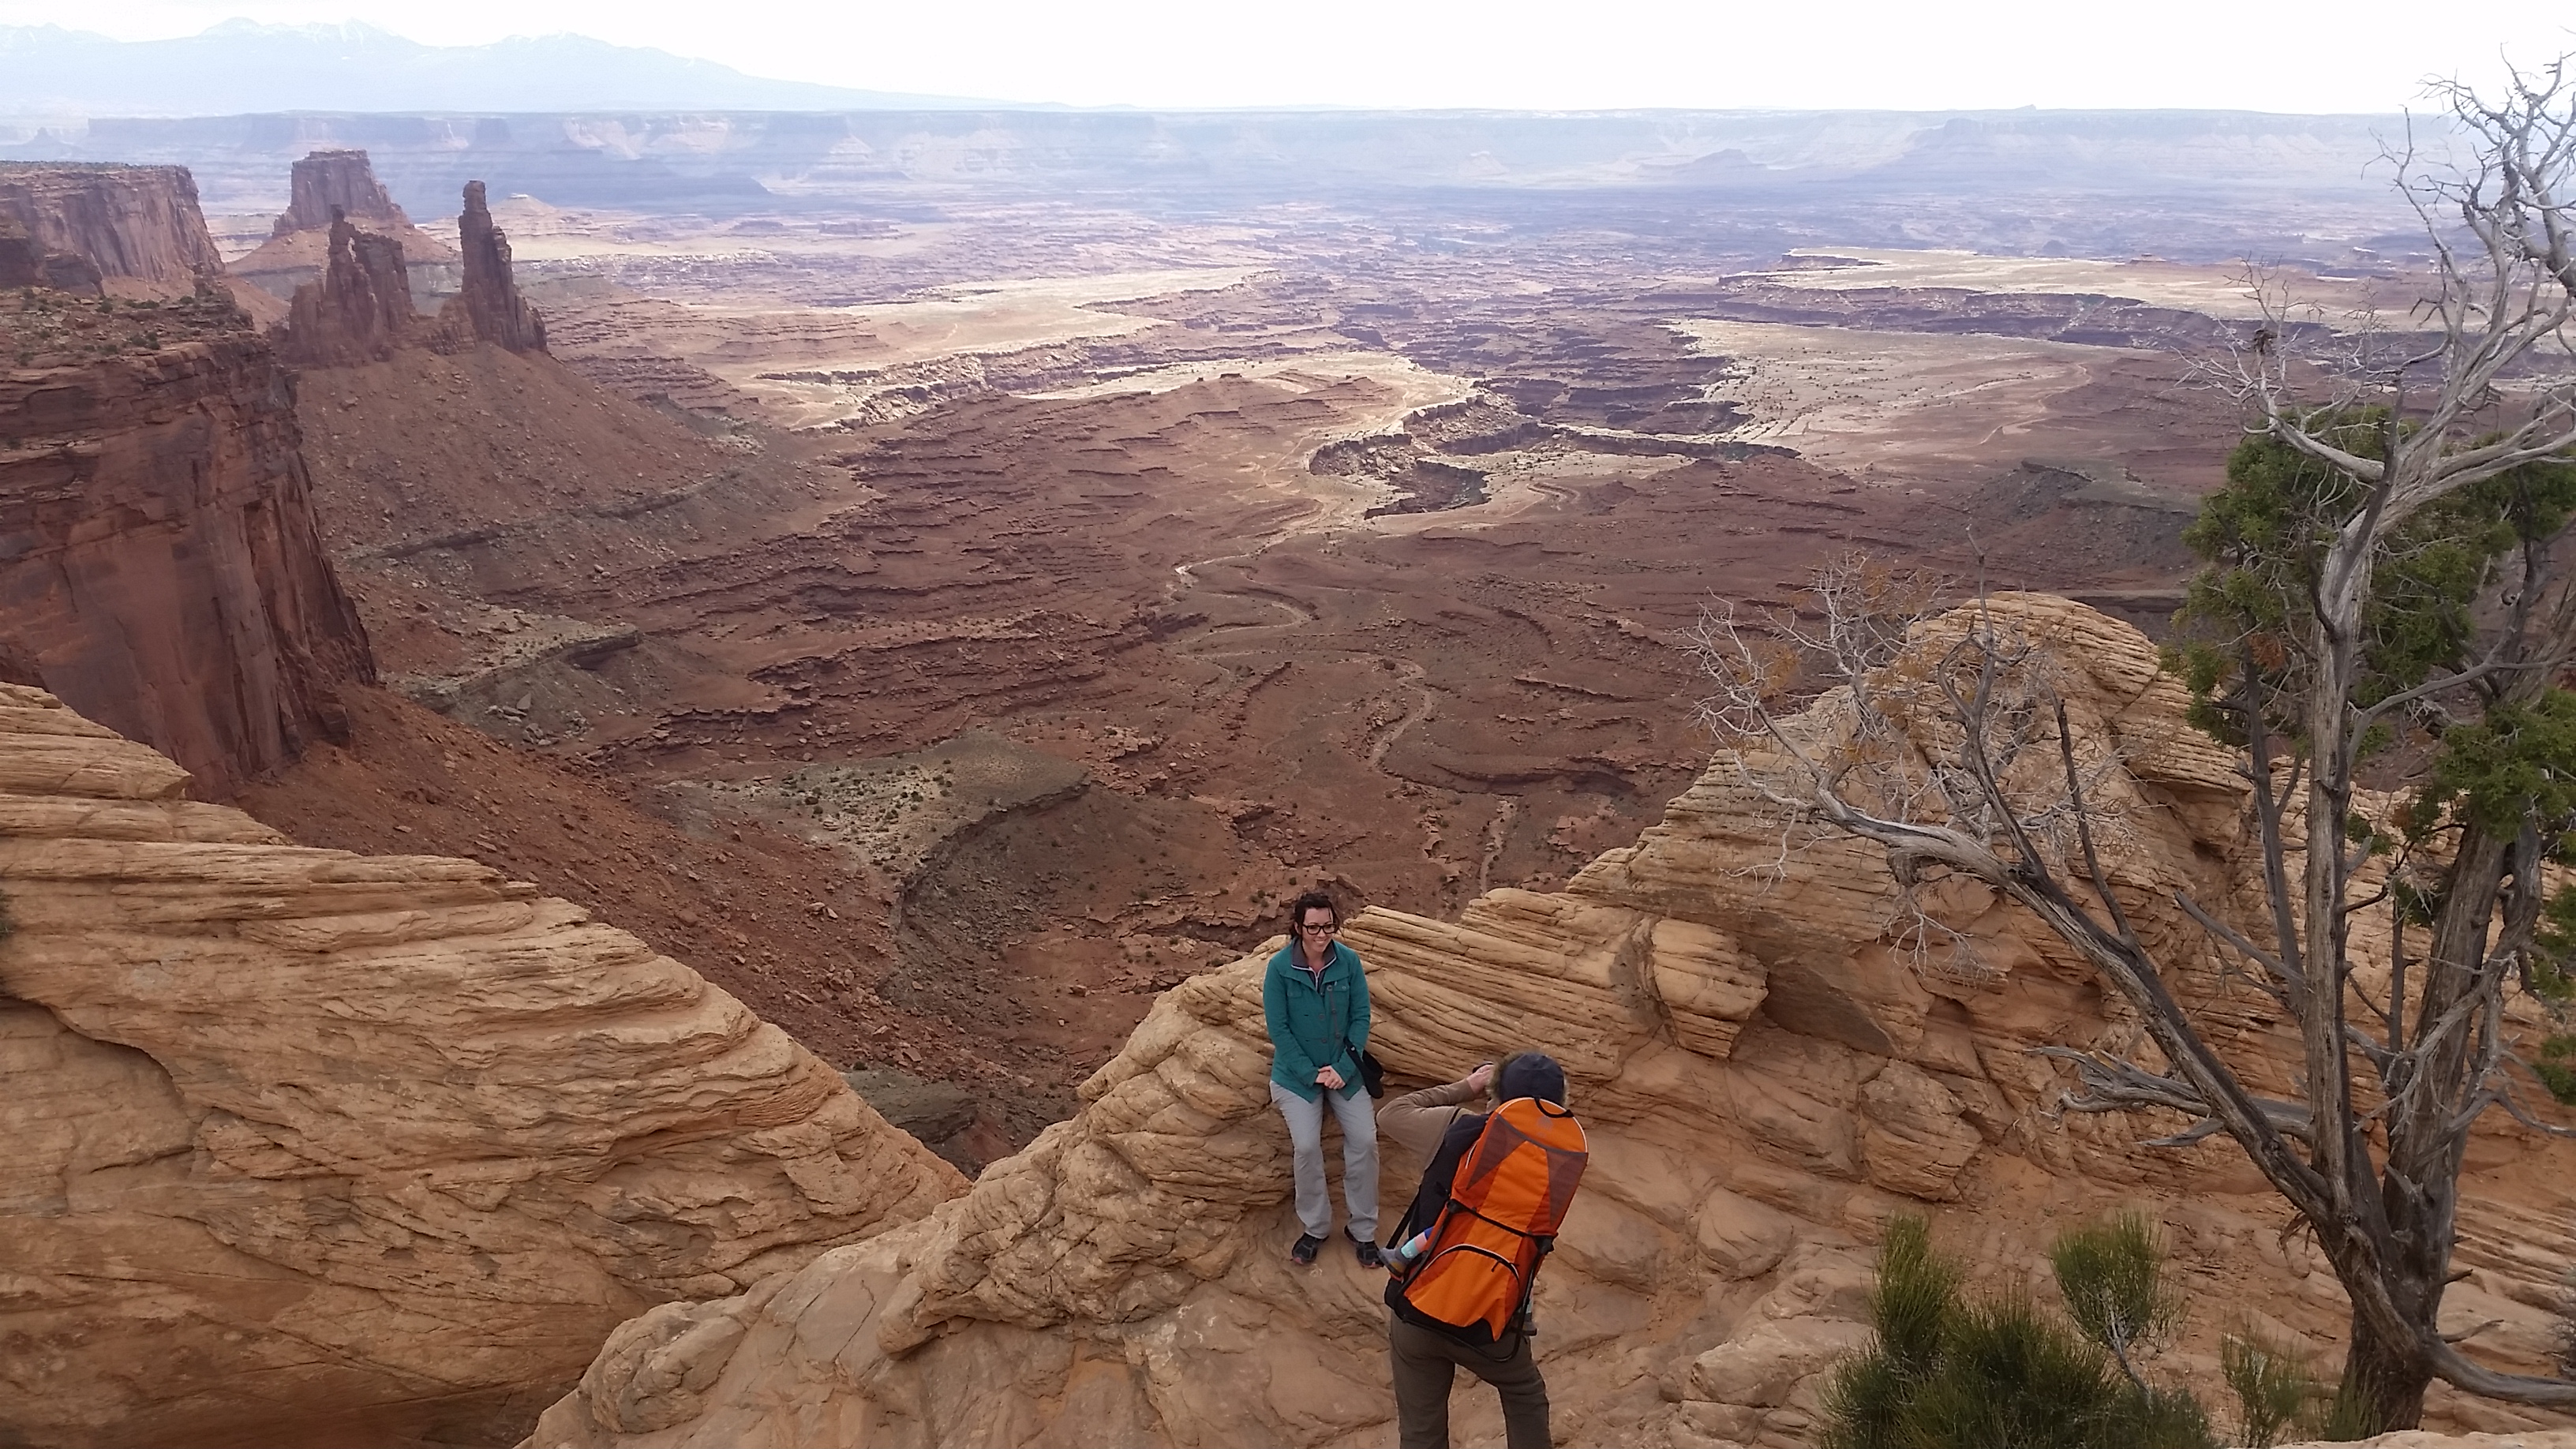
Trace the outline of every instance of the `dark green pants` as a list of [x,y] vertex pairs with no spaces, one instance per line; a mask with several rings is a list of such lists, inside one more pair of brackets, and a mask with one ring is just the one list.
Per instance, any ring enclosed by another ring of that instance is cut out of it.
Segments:
[[1516,1352],[1500,1360],[1438,1332],[1418,1327],[1390,1313],[1389,1346],[1402,1449],[1449,1449],[1449,1401],[1456,1368],[1463,1367],[1499,1391],[1509,1449],[1549,1449],[1549,1406],[1544,1380],[1532,1359],[1528,1335],[1521,1335]]

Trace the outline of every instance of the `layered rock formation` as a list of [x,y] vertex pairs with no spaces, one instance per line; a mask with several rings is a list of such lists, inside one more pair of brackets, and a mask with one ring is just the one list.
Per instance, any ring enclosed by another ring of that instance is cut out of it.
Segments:
[[358,149],[317,150],[293,163],[290,174],[290,207],[273,222],[272,237],[284,237],[299,231],[328,229],[342,216],[373,224],[376,230],[411,227],[411,221],[374,176],[367,151]]
[[[2203,1311],[2156,1369],[2216,1392],[2215,1336],[2241,1319],[2331,1357],[2347,1310],[2322,1260],[2286,1231],[2287,1211],[2224,1139],[2177,1151],[2136,1146],[2174,1122],[2055,1114],[2061,1082],[2035,1044],[2124,1045],[2137,1031],[2061,945],[2001,902],[1955,886],[1927,903],[1971,955],[1913,963],[1883,863],[1868,849],[1830,842],[1791,852],[1732,757],[1724,757],[1632,848],[1608,852],[1558,894],[1493,891],[1452,924],[1371,909],[1346,932],[1372,968],[1376,1051],[1400,1079],[1446,1079],[1515,1046],[1542,1045],[1566,1063],[1594,1150],[1583,1190],[1538,1290],[1538,1323],[1561,1442],[1791,1445],[1807,1442],[1826,1368],[1863,1339],[1872,1246],[1892,1215],[1922,1212],[1988,1287],[2039,1286],[2054,1233],[2087,1214],[2139,1202],[2164,1222],[2176,1271]],[[1293,1271],[1285,1136],[1268,1104],[1257,954],[1166,993],[1123,1051],[1080,1089],[1085,1108],[929,1217],[726,1301],[664,1307],[623,1326],[531,1440],[536,1446],[873,1444],[1328,1444],[1392,1439],[1379,1285],[1342,1251]],[[2174,976],[2240,1060],[2278,1075],[2293,1055],[2259,999],[2230,985],[2164,893],[2179,883],[2242,908],[2242,788],[2223,754],[2182,722],[2183,694],[2135,630],[2059,600],[2008,597],[1994,605],[2059,655],[2077,728],[2118,759],[2100,797],[2125,809],[2118,885]],[[2576,1148],[2491,1118],[2473,1150],[2450,1315],[2491,1361],[2537,1370],[2551,1348],[2551,1308],[2575,1251]],[[2511,1430],[2531,1417],[2436,1391],[2433,1423]],[[1470,1386],[1458,1407],[1467,1443],[1494,1438],[1493,1396]],[[1420,1165],[1392,1153],[1385,1200],[1400,1202]],[[1830,695],[1795,726],[1829,738],[1841,717]]]
[[503,1442],[580,1371],[609,1327],[664,1300],[727,1295],[921,1214],[964,1187],[956,1173],[870,1111],[830,1069],[687,968],[568,905],[467,861],[302,849],[233,810],[182,800],[183,771],[25,686],[0,691],[0,1061],[13,1088],[0,1105],[0,1441],[55,1444]]
[[102,279],[96,267],[85,258],[66,252],[44,250],[14,217],[0,216],[0,289],[43,288],[81,295],[98,295],[102,290]]
[[458,255],[453,247],[415,225],[374,176],[367,151],[336,148],[312,152],[291,166],[291,205],[274,220],[271,239],[232,265],[232,274],[277,297],[291,299],[302,286],[322,279],[336,245],[331,234],[336,217],[344,215],[361,229],[361,234],[391,240],[406,261],[403,277],[410,293],[425,296],[454,288]]
[[44,164],[0,164],[0,216],[14,220],[43,252],[81,256],[97,268],[111,294],[123,297],[170,297],[187,295],[205,281],[224,275],[223,261],[205,226],[193,178],[183,167]]
[[329,228],[329,246],[324,276],[295,290],[287,322],[278,335],[278,352],[285,361],[298,366],[348,366],[386,359],[412,332],[415,315],[402,247],[394,238],[360,231],[336,209]]
[[442,317],[461,317],[470,336],[516,352],[545,351],[545,333],[539,314],[520,296],[511,271],[511,255],[505,234],[494,225],[487,205],[485,184],[470,180],[463,189],[464,208],[459,218],[463,284],[460,293],[448,302]]
[[302,366],[348,366],[388,358],[397,346],[411,343],[450,353],[488,342],[518,354],[545,351],[543,320],[516,288],[506,236],[493,225],[480,181],[467,185],[458,229],[464,245],[463,286],[432,318],[418,318],[414,311],[405,248],[400,237],[359,230],[344,212],[335,212],[327,233],[327,250],[320,275],[294,288],[287,320],[277,333],[280,352]]
[[46,685],[82,711],[173,756],[217,799],[342,728],[334,687],[374,677],[362,625],[332,572],[313,517],[289,380],[257,336],[238,330],[67,365],[0,375],[0,629],[34,660]]

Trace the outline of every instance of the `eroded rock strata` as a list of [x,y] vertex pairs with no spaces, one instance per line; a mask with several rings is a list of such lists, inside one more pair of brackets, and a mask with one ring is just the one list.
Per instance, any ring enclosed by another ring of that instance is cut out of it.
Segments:
[[[1447,1079],[1516,1045],[1543,1045],[1567,1064],[1594,1145],[1590,1173],[1539,1290],[1539,1342],[1564,1442],[1792,1445],[1807,1442],[1825,1369],[1863,1339],[1871,1248],[1892,1214],[1924,1212],[1988,1287],[2040,1284],[2049,1239],[2079,1217],[2134,1201],[2160,1217],[2199,1315],[2158,1368],[2217,1392],[2216,1334],[2244,1320],[2331,1357],[2346,1311],[2332,1277],[2231,1144],[2146,1150],[2172,1122],[2054,1114],[2060,1082],[2034,1044],[2124,1044],[2136,1031],[2057,941],[1979,891],[1953,890],[1932,907],[1971,946],[1976,969],[1920,970],[1903,957],[1884,865],[1860,847],[1827,845],[1787,854],[1732,757],[1722,757],[1633,848],[1609,851],[1558,894],[1491,891],[1453,924],[1371,909],[1347,933],[1372,966],[1376,1051],[1400,1080]],[[1289,1268],[1286,1140],[1267,1105],[1258,954],[1167,992],[1118,1056],[1081,1087],[1084,1108],[928,1217],[725,1300],[665,1305],[623,1326],[530,1441],[539,1446],[1380,1443],[1393,1439],[1377,1276],[1336,1250],[1309,1272]],[[2102,791],[2130,831],[2114,877],[2140,930],[2258,1078],[2287,1076],[2292,1046],[2168,903],[2175,885],[2244,908],[2240,789],[2222,753],[2182,723],[2183,695],[2134,629],[2059,600],[2021,596],[1995,605],[2057,653],[2083,738],[2121,755]],[[2553,1306],[2575,1249],[2576,1150],[2491,1117],[2473,1149],[2449,1316],[2492,1362],[2537,1370],[2551,1349]],[[2503,1430],[2535,1426],[2532,1416],[2436,1391],[2433,1424]],[[1467,1443],[1495,1438],[1493,1398],[1469,1389],[1458,1406]],[[1795,727],[1830,739],[1841,705],[1829,695]],[[1396,1153],[1385,1178],[1394,1203],[1420,1168]]]
[[327,229],[342,216],[383,227],[410,228],[410,220],[373,174],[368,152],[360,149],[325,149],[312,152],[294,162],[290,169],[290,207],[273,222],[272,237],[285,237],[298,231]]
[[274,220],[270,238],[231,265],[230,273],[279,298],[290,300],[301,286],[323,279],[334,245],[331,234],[336,216],[344,216],[366,236],[392,242],[406,263],[405,285],[421,295],[454,289],[458,255],[452,245],[415,226],[373,173],[368,153],[354,148],[317,150],[292,163],[290,182],[291,205]]
[[44,250],[15,217],[0,215],[0,290],[40,288],[85,296],[99,295],[103,289],[100,273],[87,259],[71,253]]
[[67,253],[90,261],[118,296],[163,297],[186,295],[203,280],[222,276],[225,268],[203,220],[194,179],[184,167],[50,164],[0,164],[0,214],[16,219],[43,252]]
[[278,335],[279,353],[290,364],[308,367],[358,365],[387,358],[412,333],[415,316],[402,247],[394,238],[361,231],[341,213],[330,222],[324,275],[295,289],[288,319]]
[[225,309],[191,341],[142,333],[144,327],[180,329],[181,313],[139,314],[98,345],[133,347],[114,356],[56,354],[33,369],[0,375],[0,629],[34,660],[48,688],[104,723],[173,756],[217,799],[342,728],[334,686],[374,677],[364,632],[325,555],[314,521],[290,383],[269,349]]
[[181,799],[182,770],[29,687],[0,685],[0,896],[13,929],[0,942],[0,1058],[13,1089],[0,1105],[0,1438],[50,1444],[492,1442],[577,1376],[609,1327],[664,1300],[723,1296],[921,1214],[964,1186],[954,1171],[868,1109],[829,1068],[687,968],[566,904],[469,861],[303,849],[234,810]]

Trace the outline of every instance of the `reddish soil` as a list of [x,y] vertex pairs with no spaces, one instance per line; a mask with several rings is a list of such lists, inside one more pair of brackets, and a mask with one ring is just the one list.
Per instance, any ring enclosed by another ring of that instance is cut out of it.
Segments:
[[[1709,599],[1775,598],[1829,556],[1856,548],[1972,571],[1976,540],[1989,581],[2077,588],[2152,619],[2178,575],[2174,534],[2233,431],[2176,403],[2158,359],[2126,352],[1977,452],[1902,486],[1868,486],[1779,451],[1710,442],[1733,419],[1704,393],[1727,359],[1696,354],[1637,297],[1386,293],[1276,279],[1170,302],[1162,329],[993,361],[1074,395],[1018,397],[986,385],[843,428],[796,434],[617,397],[552,361],[483,350],[309,374],[301,403],[318,498],[389,675],[453,717],[387,699],[364,708],[356,750],[323,753],[253,797],[255,810],[313,841],[482,855],[586,903],[705,970],[835,1062],[960,1082],[987,1104],[969,1165],[1056,1117],[1165,985],[1261,941],[1298,888],[1440,915],[1492,885],[1549,885],[1652,820],[1706,757],[1685,635]],[[787,772],[925,751],[977,728],[1085,768],[1087,780],[1014,806],[964,810],[929,849],[894,860],[853,842],[920,807],[915,789],[839,817]],[[1139,369],[1173,357],[1214,362],[1155,391],[1078,386],[1107,364]],[[2112,483],[2022,457],[2107,459]],[[1420,407],[1423,382],[1477,393],[1472,405]],[[1317,335],[1384,364],[1327,365]]]

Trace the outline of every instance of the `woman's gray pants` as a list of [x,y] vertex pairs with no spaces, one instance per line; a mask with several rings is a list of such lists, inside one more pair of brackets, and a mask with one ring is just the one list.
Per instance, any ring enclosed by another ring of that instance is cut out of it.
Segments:
[[1322,1146],[1322,1121],[1327,1102],[1340,1126],[1343,1142],[1344,1194],[1352,1236],[1374,1242],[1378,1227],[1378,1160],[1374,1103],[1364,1090],[1347,1094],[1323,1089],[1316,1100],[1307,1100],[1273,1080],[1269,1092],[1290,1127],[1297,1213],[1304,1233],[1321,1239],[1331,1236],[1332,1216]]

